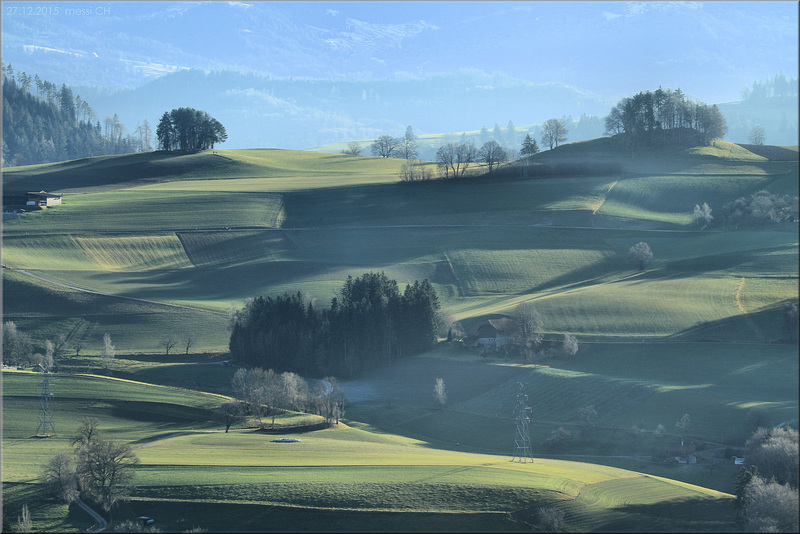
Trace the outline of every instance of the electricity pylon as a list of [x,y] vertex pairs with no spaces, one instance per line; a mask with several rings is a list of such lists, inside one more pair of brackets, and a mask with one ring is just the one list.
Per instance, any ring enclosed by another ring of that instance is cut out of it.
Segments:
[[515,408],[516,431],[515,432],[515,445],[512,462],[518,459],[521,463],[526,463],[529,459],[532,464],[533,462],[532,450],[529,429],[530,417],[532,410],[528,403],[528,397],[524,392],[524,386],[519,382],[520,389],[517,395],[517,404]]
[[38,425],[36,435],[42,437],[48,437],[56,434],[52,419],[52,412],[51,408],[52,394],[50,391],[50,373],[45,371],[42,382],[38,385],[42,386],[40,397],[40,410],[38,418]]

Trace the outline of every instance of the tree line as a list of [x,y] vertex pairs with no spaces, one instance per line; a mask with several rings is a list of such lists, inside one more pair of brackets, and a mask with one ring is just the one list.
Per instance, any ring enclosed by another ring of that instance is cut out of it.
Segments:
[[440,318],[440,305],[435,289],[427,279],[408,284],[402,294],[396,281],[388,278],[384,273],[366,273],[358,278],[349,277],[328,309],[318,307],[313,300],[300,293],[285,293],[276,297],[260,296],[248,300],[243,308],[232,313],[229,347],[234,361],[241,365],[273,369],[277,372],[290,371],[309,376],[333,375],[351,377],[366,372],[394,359],[420,353],[433,347],[437,340]]
[[642,91],[631,97],[625,97],[616,104],[605,119],[606,135],[622,134],[622,139],[631,146],[650,145],[694,146],[699,144],[708,145],[713,139],[722,138],[727,131],[726,121],[716,105],[708,106],[707,104],[689,99],[680,89],[674,91],[660,88],[655,91]]
[[263,429],[267,428],[266,416],[271,416],[270,429],[274,429],[276,416],[290,410],[317,414],[325,418],[325,423],[329,426],[337,424],[344,415],[345,395],[336,378],[328,375],[315,383],[313,389],[304,378],[293,372],[276,373],[273,369],[264,370],[260,368],[247,369],[241,368],[235,374],[232,380],[232,389],[237,402],[224,403],[217,408],[222,418],[227,432],[232,425],[243,417],[254,417],[259,428]]
[[181,107],[168,112],[164,112],[157,126],[156,133],[159,148],[168,151],[192,151],[213,149],[216,143],[221,143],[227,140],[227,134],[223,125],[205,112],[193,108]]
[[751,87],[746,87],[742,92],[742,99],[746,101],[765,101],[775,98],[797,98],[798,94],[798,77],[787,77],[782,71],[773,77],[759,81],[755,81]]
[[15,74],[13,66],[3,64],[3,133],[2,138],[4,166],[47,163],[100,155],[118,154],[153,150],[150,141],[152,132],[146,119],[129,135],[116,114],[107,117],[101,122],[96,111],[79,95],[75,96],[71,88],[64,83],[60,87],[36,75],[31,76],[22,71]]

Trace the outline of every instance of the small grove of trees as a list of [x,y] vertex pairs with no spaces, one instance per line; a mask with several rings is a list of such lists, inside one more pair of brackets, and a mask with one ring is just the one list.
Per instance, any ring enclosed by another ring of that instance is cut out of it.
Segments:
[[437,340],[440,327],[438,319],[440,305],[435,289],[427,279],[408,284],[402,294],[395,280],[391,280],[382,273],[366,273],[359,278],[348,277],[336,298],[332,299],[330,309],[319,308],[314,301],[300,293],[288,293],[275,297],[258,297],[248,300],[244,308],[233,313],[232,330],[229,346],[234,360],[241,365],[274,369],[278,372],[291,371],[306,375],[323,375],[354,376],[394,359],[423,352],[433,347]]
[[747,197],[741,197],[724,205],[721,210],[723,219],[727,226],[737,229],[740,224],[746,226],[755,226],[771,222],[778,222],[790,218],[793,212],[792,204],[797,202],[797,197],[792,198],[788,195],[781,195],[773,194],[766,190],[762,190]]
[[71,458],[66,451],[59,452],[43,466],[40,479],[53,497],[65,502],[71,502],[76,496],[97,502],[106,512],[110,512],[117,502],[126,499],[132,491],[136,465],[140,463],[138,458],[128,445],[104,439],[99,429],[99,421],[95,418],[86,417],[81,419],[81,423],[72,441],[77,459],[74,471]]
[[427,162],[416,160],[407,160],[402,165],[398,175],[401,181],[406,182],[413,182],[428,181],[432,179],[432,173],[429,162]]
[[[401,158],[407,160],[416,160],[419,156],[418,146],[416,141],[417,137],[412,127],[409,124],[403,137],[396,137],[386,134],[380,136],[369,146],[374,157],[375,156],[386,158]],[[352,141],[345,152],[354,155],[360,154],[360,146],[358,154],[351,151]]]
[[232,380],[234,395],[241,403],[225,403],[220,406],[220,412],[225,419],[226,433],[232,424],[244,415],[257,418],[259,428],[265,428],[264,416],[271,416],[271,428],[274,429],[276,416],[288,410],[314,412],[324,417],[329,425],[337,423],[344,413],[344,393],[335,377],[327,376],[317,383],[316,387],[312,390],[304,378],[292,372],[277,373],[271,370],[255,369],[238,369]]
[[6,321],[2,327],[2,362],[6,365],[33,365],[40,364],[48,371],[53,371],[56,367],[55,357],[64,349],[67,343],[67,338],[63,333],[56,334],[52,340],[44,340],[44,354],[34,353],[34,342],[28,334],[19,330],[13,321]]
[[159,148],[168,151],[192,151],[213,149],[216,143],[221,143],[227,140],[227,134],[223,125],[205,112],[191,108],[182,107],[163,114],[157,126],[156,131]]
[[446,179],[451,178],[463,178],[471,164],[476,162],[478,158],[478,151],[471,141],[461,142],[462,143],[450,142],[443,145],[437,150],[436,159],[441,175]]
[[5,365],[20,365],[28,362],[33,354],[33,342],[30,336],[26,333],[19,330],[14,322],[8,321],[3,323],[2,330],[2,360]]
[[736,505],[739,511],[739,519],[746,531],[759,532],[796,532],[800,529],[798,518],[799,501],[798,496],[798,430],[785,428],[758,428],[745,444],[745,455],[748,465],[741,468],[737,476],[735,485],[737,498]]
[[605,134],[622,134],[625,142],[630,146],[651,145],[659,144],[663,145],[686,146],[701,144],[708,145],[714,139],[721,139],[727,131],[727,123],[716,105],[710,106],[687,98],[680,90],[663,89],[659,87],[656,91],[643,91],[631,97],[624,98],[613,107],[605,119]]

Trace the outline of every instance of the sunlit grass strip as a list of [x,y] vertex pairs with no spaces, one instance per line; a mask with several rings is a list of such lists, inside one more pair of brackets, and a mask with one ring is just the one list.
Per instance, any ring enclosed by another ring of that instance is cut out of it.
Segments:
[[4,236],[3,243],[3,264],[16,269],[36,269],[40,270],[57,269],[66,271],[81,270],[97,270],[101,268],[93,263],[84,253],[71,236],[67,235],[48,235],[40,236],[36,239],[20,235],[18,236]]
[[192,264],[186,254],[180,241],[175,233],[162,235],[101,237],[74,237],[82,250],[93,263],[106,270],[137,271],[168,268],[173,269],[191,268]]

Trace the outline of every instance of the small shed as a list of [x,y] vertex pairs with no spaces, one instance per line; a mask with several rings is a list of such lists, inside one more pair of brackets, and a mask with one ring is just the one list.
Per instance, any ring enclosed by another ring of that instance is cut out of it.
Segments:
[[45,372],[45,368],[40,364],[38,364],[33,368],[33,372],[43,373]]
[[56,194],[48,193],[43,190],[38,192],[27,192],[27,200],[26,204],[29,206],[36,206],[42,208],[50,207],[62,204],[62,196]]

